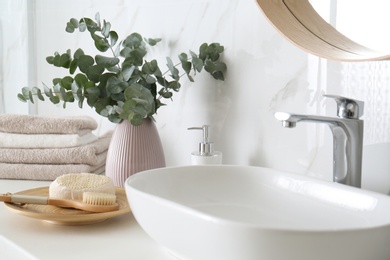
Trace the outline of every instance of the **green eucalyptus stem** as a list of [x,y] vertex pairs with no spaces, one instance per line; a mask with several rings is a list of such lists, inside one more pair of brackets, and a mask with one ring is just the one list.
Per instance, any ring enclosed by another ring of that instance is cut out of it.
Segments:
[[[88,31],[97,50],[102,53],[110,49],[112,56],[107,57],[99,54],[94,57],[85,53],[82,49],[78,49],[73,53],[69,50],[62,54],[55,51],[54,55],[46,58],[47,62],[54,66],[69,70],[69,75],[62,78],[54,78],[52,87],[43,86],[43,90],[37,87],[24,87],[18,97],[21,101],[34,103],[34,97],[44,102],[46,96],[54,105],[63,102],[64,109],[67,103],[78,102],[79,107],[83,108],[84,101],[100,115],[106,117],[111,121],[117,123],[124,119],[128,120],[134,125],[141,125],[144,118],[153,116],[161,106],[165,105],[161,100],[166,99],[172,99],[174,92],[178,92],[181,87],[180,81],[185,74],[192,83],[194,80],[192,74],[199,73],[203,70],[210,74],[215,80],[224,80],[224,74],[227,65],[219,59],[225,48],[218,43],[202,44],[199,48],[199,54],[189,51],[189,55],[183,52],[178,55],[180,62],[174,64],[171,58],[167,57],[167,68],[163,74],[157,62],[153,59],[149,61],[145,60],[149,47],[155,46],[161,39],[143,38],[139,33],[132,33],[119,43],[117,33],[111,29],[111,24],[103,19],[102,23],[97,13],[94,20],[85,17],[78,20],[73,18],[67,23],[66,31],[72,33],[78,30],[82,32]],[[184,71],[180,74],[180,68]]]

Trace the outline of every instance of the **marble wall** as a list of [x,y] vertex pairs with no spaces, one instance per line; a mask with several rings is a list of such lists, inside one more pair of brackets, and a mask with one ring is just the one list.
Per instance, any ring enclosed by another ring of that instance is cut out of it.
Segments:
[[63,52],[69,48],[75,51],[79,46],[95,54],[87,34],[67,34],[64,29],[69,18],[93,17],[99,11],[101,17],[111,22],[113,28],[123,37],[135,31],[147,37],[160,37],[164,40],[150,53],[163,65],[166,56],[175,57],[180,51],[195,50],[203,42],[219,42],[225,46],[224,59],[228,66],[225,82],[217,82],[202,73],[196,76],[195,83],[185,82],[180,92],[175,94],[172,101],[155,116],[169,166],[190,164],[190,152],[196,149],[201,137],[200,133],[187,131],[188,127],[208,124],[212,126],[212,137],[218,150],[223,151],[223,163],[264,166],[318,177],[327,180],[332,179],[332,135],[327,126],[314,124],[299,124],[293,129],[284,129],[272,114],[277,111],[330,115],[336,115],[335,101],[322,98],[323,93],[343,95],[366,101],[366,112],[365,145],[390,141],[389,127],[390,111],[389,81],[390,69],[388,62],[357,63],[344,63],[327,61],[305,53],[278,34],[266,20],[254,0],[84,0],[53,1],[47,0],[0,0],[0,63],[0,83],[4,90],[4,105],[6,113],[59,114],[67,115],[86,114],[94,116],[100,124],[97,135],[115,127],[105,119],[97,115],[86,106],[82,111],[75,104],[65,110],[46,102],[31,106],[17,102],[16,95],[22,86],[50,84],[50,79],[56,76],[63,76],[64,71],[46,64],[45,57],[51,55],[56,51]]

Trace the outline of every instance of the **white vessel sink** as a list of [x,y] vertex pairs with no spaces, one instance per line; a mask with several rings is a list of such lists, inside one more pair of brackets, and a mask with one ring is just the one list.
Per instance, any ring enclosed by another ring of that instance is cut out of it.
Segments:
[[164,168],[142,172],[128,178],[125,185],[127,196],[134,215],[142,228],[153,238],[181,259],[207,260],[205,259],[285,260],[386,260],[390,259],[390,197],[377,193],[297,175],[259,167],[231,166],[185,166],[187,167]]

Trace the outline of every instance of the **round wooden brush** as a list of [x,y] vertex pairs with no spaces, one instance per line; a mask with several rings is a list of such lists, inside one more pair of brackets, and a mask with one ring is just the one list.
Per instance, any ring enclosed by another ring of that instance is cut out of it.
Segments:
[[0,195],[0,201],[17,204],[28,204],[51,205],[66,208],[73,208],[82,210],[86,211],[99,213],[104,212],[114,211],[119,209],[119,205],[116,201],[116,196],[112,194],[103,193],[97,192],[83,192],[83,201],[75,200],[63,199],[55,198],[51,198],[44,196],[39,196],[23,195],[7,193],[7,194]]

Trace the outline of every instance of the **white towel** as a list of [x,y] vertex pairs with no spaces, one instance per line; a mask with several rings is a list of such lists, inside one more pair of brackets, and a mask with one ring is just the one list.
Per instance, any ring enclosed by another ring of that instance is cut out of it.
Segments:
[[23,134],[80,134],[80,131],[87,130],[95,130],[98,126],[96,121],[92,118],[88,116],[53,116],[31,115],[4,114],[0,116],[0,132],[16,133]]
[[0,148],[0,163],[33,164],[78,164],[99,165],[106,160],[106,157],[111,137],[111,132],[109,132],[90,144],[88,144],[75,147],[63,148]]
[[0,163],[0,179],[18,179],[41,180],[55,180],[58,176],[69,173],[89,173],[102,174],[105,169],[105,164],[94,166],[87,165],[83,164],[66,164],[56,165],[34,164],[14,164]]
[[82,134],[17,134],[0,132],[0,147],[5,148],[58,148],[73,147],[88,144],[98,139],[98,137],[90,132]]

